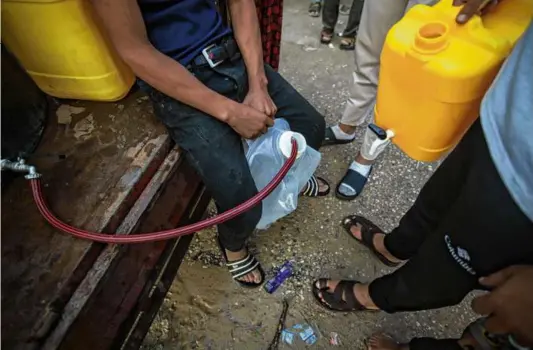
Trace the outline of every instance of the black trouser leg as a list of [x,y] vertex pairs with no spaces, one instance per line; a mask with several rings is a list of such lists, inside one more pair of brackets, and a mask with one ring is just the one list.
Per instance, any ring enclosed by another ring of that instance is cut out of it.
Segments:
[[480,123],[476,122],[452,152],[440,166],[427,182],[420,192],[413,205],[401,219],[399,225],[385,237],[385,245],[391,254],[400,259],[405,260],[410,258],[416,253],[427,236],[436,229],[441,221],[449,211],[461,193],[471,170],[471,158],[475,157],[474,150],[475,143],[479,143]]
[[[243,151],[241,138],[231,127],[204,113],[153,90],[151,96],[154,102],[154,109],[156,114],[165,124],[171,136],[184,152],[188,161],[195,169],[215,201],[219,212],[224,212],[242,203],[257,194],[257,189],[250,172],[246,158]],[[254,230],[261,216],[262,208],[260,204],[243,214],[218,226],[219,238],[224,248],[235,252],[243,249],[246,240]],[[234,84],[229,80],[211,75],[203,81],[209,86],[220,91],[233,89]],[[202,74],[196,74],[201,79]]]
[[[415,212],[431,215],[437,213],[423,207],[426,202],[433,204],[434,208],[442,210],[440,220],[430,220],[430,232],[415,233],[401,227],[402,232],[406,232],[405,240],[413,238],[421,241],[419,248],[407,263],[393,273],[374,280],[370,285],[370,295],[375,304],[383,310],[389,312],[423,310],[453,305],[459,303],[467,293],[478,287],[478,278],[492,273],[513,264],[533,264],[533,224],[515,203],[499,176],[488,150],[479,122],[477,122],[466,135],[469,147],[470,156],[466,157],[468,164],[464,164],[461,155],[446,159],[440,171],[443,177],[443,170],[453,180],[457,172],[466,173],[465,181],[458,194],[454,180],[448,185],[447,181],[427,183],[424,195],[441,192],[432,190],[432,186],[443,186],[454,195],[454,201],[440,193],[442,199],[447,205],[434,205],[439,198],[417,201],[414,206],[421,206]],[[410,249],[411,243],[404,244],[398,237],[391,241],[387,241],[387,247],[396,252],[404,250],[406,244]],[[418,224],[424,223],[426,218],[412,221]],[[462,169],[463,165],[469,169]]]
[[353,0],[349,15],[348,22],[344,31],[343,32],[343,37],[355,37],[357,33],[358,27],[361,19],[361,15],[364,3],[364,0]]
[[340,0],[324,0],[324,5],[322,13],[322,17],[323,27],[332,31],[333,31],[337,23],[338,18],[339,14],[339,10]]

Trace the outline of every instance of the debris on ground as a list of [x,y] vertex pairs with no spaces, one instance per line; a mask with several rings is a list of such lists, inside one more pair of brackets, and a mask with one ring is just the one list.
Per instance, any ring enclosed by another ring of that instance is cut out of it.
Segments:
[[71,124],[72,120],[72,115],[75,114],[73,115],[79,114],[85,111],[85,108],[81,107],[77,107],[63,104],[58,107],[58,108],[56,112],[57,119],[57,123],[60,124],[67,125]]
[[352,7],[344,4],[341,4],[339,8],[339,12],[340,14],[345,16],[349,15],[351,8]]
[[283,340],[288,344],[292,344],[298,336],[304,343],[308,345],[312,345],[316,343],[318,339],[317,335],[314,329],[308,324],[304,323],[300,323],[284,330],[283,331]]
[[340,346],[341,344],[340,337],[338,333],[334,332],[330,332],[330,342],[329,340],[330,345],[336,346]]
[[283,330],[282,333],[282,341],[287,344],[292,345],[294,342],[294,334],[286,330]]
[[286,261],[281,267],[274,277],[265,283],[264,288],[267,292],[271,294],[276,291],[283,282],[293,274],[293,269],[291,261]]
[[[289,306],[288,300],[284,298],[283,303],[283,309],[279,319],[276,331],[276,333],[271,343],[268,348],[268,350],[274,350],[278,349],[280,336],[282,335],[285,324],[287,314]],[[283,337],[283,341],[285,342],[285,337]]]

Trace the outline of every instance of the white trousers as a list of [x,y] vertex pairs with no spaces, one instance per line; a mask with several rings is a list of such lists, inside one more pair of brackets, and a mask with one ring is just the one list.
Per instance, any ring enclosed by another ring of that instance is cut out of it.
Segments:
[[354,84],[344,112],[341,121],[342,124],[353,126],[361,125],[365,120],[368,114],[372,113],[376,97],[379,72],[380,56],[385,39],[388,32],[393,25],[402,18],[407,9],[411,8],[413,5],[421,3],[431,5],[437,2],[437,0],[365,0],[362,12],[360,25],[357,36],[355,49],[354,53],[355,57],[355,71],[353,72]]

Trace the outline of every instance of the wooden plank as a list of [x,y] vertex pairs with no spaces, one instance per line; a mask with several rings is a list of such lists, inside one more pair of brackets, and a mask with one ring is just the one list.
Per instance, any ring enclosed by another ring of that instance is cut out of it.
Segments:
[[[72,125],[58,126],[54,118],[50,121],[36,154],[41,156],[30,160],[43,174],[44,192],[53,212],[69,224],[91,230],[114,232],[125,216],[169,151],[170,140],[164,128],[154,117],[148,102],[142,97],[133,95],[121,103],[73,103],[82,112],[73,116]],[[20,177],[14,181],[2,195],[2,346],[7,349],[21,349],[40,347],[42,341],[57,322],[63,308],[104,247],[100,244],[94,244],[59,233],[47,224],[38,212],[31,196],[28,183]],[[67,159],[61,160],[57,157],[45,156],[50,155],[65,154]]]
[[[90,298],[105,274],[118,256],[121,249],[120,246],[111,244],[106,246],[94,264],[76,290],[64,308],[59,322],[51,334],[44,343],[43,350],[51,350],[55,349],[59,346],[70,327]],[[179,150],[176,146],[167,156],[161,166],[152,178],[115,233],[121,235],[129,235],[139,225],[141,218],[158,197],[162,189],[177,168],[181,159]]]
[[[139,306],[139,300],[143,300],[143,296],[150,295],[150,291],[155,285],[165,290],[165,286],[161,286],[162,276],[166,276],[165,281],[173,278],[190,241],[191,236],[183,239],[123,246],[119,255],[107,271],[99,287],[86,304],[61,344],[60,349],[109,349],[114,344],[121,343],[121,338],[128,337],[132,315]],[[205,211],[205,207],[200,207],[196,201],[202,186],[195,172],[187,163],[183,161],[168,183],[139,228],[138,232],[148,232],[175,227],[177,223],[184,223],[198,217],[197,213]],[[149,302],[144,302],[143,307],[148,308]],[[170,256],[175,258],[170,265]],[[194,213],[188,212],[194,208]]]

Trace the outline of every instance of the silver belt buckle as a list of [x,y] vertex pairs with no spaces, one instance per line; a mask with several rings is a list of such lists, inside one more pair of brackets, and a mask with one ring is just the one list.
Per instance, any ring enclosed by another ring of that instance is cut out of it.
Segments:
[[216,46],[213,44],[209,46],[202,50],[202,54],[208,63],[211,68],[213,68],[223,63],[223,60],[217,61],[219,62],[214,62],[209,56],[208,52],[207,51]]

